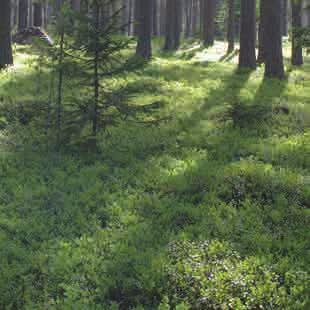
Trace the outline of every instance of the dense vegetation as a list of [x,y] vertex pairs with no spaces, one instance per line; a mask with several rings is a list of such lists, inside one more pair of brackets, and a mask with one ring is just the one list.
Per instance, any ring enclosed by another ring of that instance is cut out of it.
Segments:
[[[27,49],[17,48],[18,63],[15,70],[1,73],[2,123],[1,148],[1,221],[1,269],[0,286],[1,308],[21,308],[100,309],[106,307],[127,309],[133,307],[169,309],[168,305],[178,305],[178,309],[230,307],[234,309],[265,308],[305,309],[307,301],[308,208],[310,199],[309,180],[310,111],[309,106],[309,62],[301,69],[292,69],[285,80],[263,80],[261,69],[252,73],[235,73],[235,64],[228,62],[208,62],[218,49],[203,51],[195,55],[188,46],[173,56],[157,55],[144,71],[114,80],[115,86],[126,82],[125,86],[138,91],[132,100],[142,102],[162,101],[166,103],[159,113],[170,120],[151,126],[126,123],[101,134],[99,154],[76,154],[72,146],[59,154],[47,153],[39,111],[33,113],[27,102],[38,102],[45,93],[45,81],[28,62],[31,58]],[[67,80],[66,88],[68,95],[72,88]],[[24,123],[19,117],[29,117]]]
[[[288,17],[284,18],[283,0],[240,1],[184,0],[182,9],[177,1],[130,1],[127,11],[117,5],[128,1],[111,0],[34,2],[19,0],[17,29],[11,27],[10,6],[16,0],[6,0],[6,6],[0,17],[0,309],[156,309],[160,310],[249,309],[309,309],[310,111],[310,58],[304,49],[309,47],[309,28],[303,27],[301,18],[302,2],[290,2],[292,11],[290,30],[284,28],[288,27]],[[120,23],[135,13],[137,21],[134,25]],[[51,37],[41,28],[44,17]],[[48,7],[55,15],[41,15]],[[167,20],[166,29],[162,29],[162,20]],[[165,8],[170,19],[163,19]],[[241,26],[240,41],[235,39]],[[16,43],[11,44],[11,32]],[[31,10],[22,10],[30,4]],[[229,44],[222,42],[226,36]]]

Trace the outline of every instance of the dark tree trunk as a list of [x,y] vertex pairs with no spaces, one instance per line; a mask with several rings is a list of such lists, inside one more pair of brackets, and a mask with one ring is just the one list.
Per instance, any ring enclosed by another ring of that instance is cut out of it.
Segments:
[[28,0],[19,0],[18,11],[19,11],[18,18],[18,30],[21,30],[27,28],[28,24]]
[[137,0],[135,4],[139,6],[139,14],[137,23],[138,31],[138,42],[136,50],[136,55],[137,55],[147,60],[151,58],[152,53],[151,48],[152,25],[153,3],[154,0]]
[[303,57],[302,46],[300,43],[300,30],[302,26],[302,2],[300,1],[292,1],[291,5],[292,7],[292,29],[293,27],[292,34],[292,56],[291,61],[293,66],[294,65],[299,66],[303,64]]
[[28,22],[28,26],[31,27],[33,26],[33,4],[32,0],[29,0],[29,11]]
[[42,4],[37,2],[33,4],[34,10],[33,17],[34,21],[33,22],[34,26],[39,27],[41,27],[43,23],[43,16]]
[[287,36],[288,34],[288,0],[282,0],[282,34],[283,36]]
[[72,10],[76,12],[80,12],[81,6],[81,1],[79,0],[71,0],[71,6]]
[[176,50],[179,48],[180,42],[181,27],[182,19],[182,9],[181,2],[178,0],[169,0],[165,3],[167,3],[166,10],[166,36],[164,50]]
[[227,34],[228,48],[227,52],[230,53],[234,50],[235,36],[235,0],[228,0],[228,11],[227,30]]
[[140,12],[140,0],[134,0],[133,17],[133,34],[134,36],[138,36],[138,28]]
[[281,15],[281,0],[265,0],[265,11],[263,12],[265,20],[265,25],[268,30],[268,35],[264,35],[265,49],[264,51],[265,55],[265,77],[280,78],[280,79],[284,77],[283,55],[282,46],[282,38]]
[[189,38],[191,35],[191,28],[192,10],[192,0],[185,0],[184,5],[185,24],[185,29],[184,34],[185,38]]
[[260,16],[258,34],[258,52],[257,63],[261,64],[264,62],[265,58],[264,54],[266,53],[264,51],[265,47],[264,37],[265,35],[265,31],[269,29],[267,29],[265,24],[266,22],[266,18],[265,14],[266,8],[265,8],[267,0],[261,0],[260,3]]
[[166,27],[166,0],[160,0],[160,4],[159,8],[160,14],[160,26],[159,24],[160,32],[160,36],[164,36],[165,35]]
[[0,69],[2,69],[8,66],[13,64],[12,48],[11,43],[11,4],[10,0],[2,0],[1,2],[0,17]]
[[151,0],[152,4],[152,33],[154,36],[158,36],[159,33],[158,28],[158,5],[157,0]]
[[202,0],[201,6],[202,14],[202,22],[203,42],[205,46],[211,46],[214,44],[215,26],[216,6],[216,0]]
[[256,69],[256,50],[255,52],[256,44],[256,0],[241,0],[241,18],[240,41],[239,67],[239,68],[243,68]]

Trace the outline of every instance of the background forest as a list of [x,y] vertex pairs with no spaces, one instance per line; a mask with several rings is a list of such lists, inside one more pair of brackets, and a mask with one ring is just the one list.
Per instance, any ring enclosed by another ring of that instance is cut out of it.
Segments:
[[309,309],[310,111],[310,1],[297,0],[0,0],[0,309],[131,309],[186,310],[199,309]]

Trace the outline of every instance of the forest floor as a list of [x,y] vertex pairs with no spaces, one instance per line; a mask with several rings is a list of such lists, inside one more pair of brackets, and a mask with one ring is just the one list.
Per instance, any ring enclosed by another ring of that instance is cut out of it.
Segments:
[[[234,61],[214,61],[222,45],[218,42],[212,54],[189,45],[175,55],[155,54],[154,59],[142,72],[129,74],[125,79],[115,79],[115,83],[129,85],[138,91],[132,101],[145,103],[160,102],[165,104],[159,114],[170,119],[153,126],[123,123],[100,136],[100,153],[96,156],[64,150],[59,157],[48,155],[40,144],[45,131],[21,121],[10,124],[10,113],[24,113],[27,102],[39,102],[47,96],[48,80],[44,71],[39,73],[29,52],[19,47],[16,52],[16,67],[0,75],[0,259],[0,309],[168,309],[211,309],[307,309],[309,254],[310,160],[310,58],[302,68],[290,68],[287,61],[288,74],[286,80],[264,80],[262,66],[254,72],[237,72]],[[66,80],[66,97],[76,90]]]

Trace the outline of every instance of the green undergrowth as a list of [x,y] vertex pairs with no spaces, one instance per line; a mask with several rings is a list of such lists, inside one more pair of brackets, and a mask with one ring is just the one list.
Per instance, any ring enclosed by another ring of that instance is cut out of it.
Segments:
[[[0,83],[0,293],[0,309],[308,309],[309,268],[310,138],[310,62],[300,69],[290,67],[287,78],[282,81],[263,79],[263,67],[254,72],[237,72],[234,63],[200,61],[180,53],[174,56],[156,53],[151,63],[141,71],[108,81],[116,87],[129,87],[136,94],[131,100],[135,103],[165,102],[159,114],[166,120],[154,125],[123,123],[100,134],[98,154],[90,154],[71,145],[65,145],[59,155],[47,150],[44,132],[44,114],[40,109],[40,102],[47,100],[48,72],[43,68],[34,71],[28,50],[17,50],[17,67],[1,74]],[[65,98],[80,89],[67,80]]]

